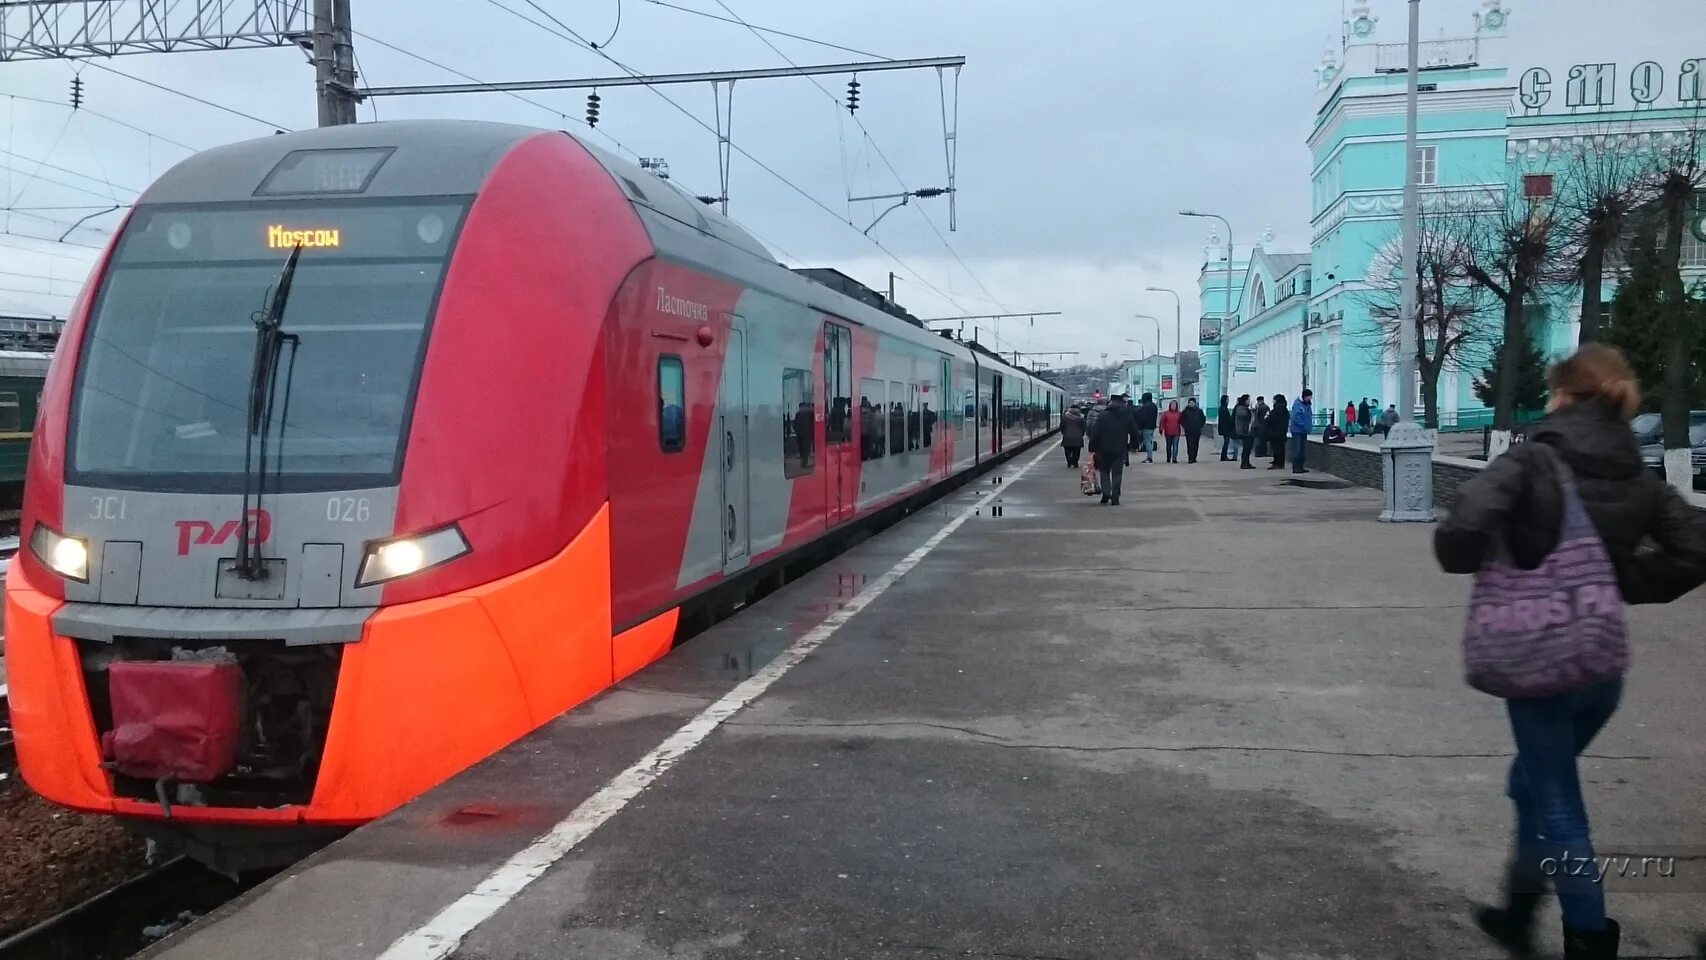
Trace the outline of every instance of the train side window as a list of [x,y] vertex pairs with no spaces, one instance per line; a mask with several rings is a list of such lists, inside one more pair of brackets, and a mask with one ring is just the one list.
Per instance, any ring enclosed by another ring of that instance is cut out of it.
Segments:
[[902,455],[907,451],[906,436],[906,416],[905,412],[906,394],[906,387],[903,383],[891,381],[889,385],[888,438],[889,443],[888,450],[891,455]]
[[920,449],[922,445],[922,421],[920,409],[921,387],[916,384],[908,385],[909,395],[907,412],[907,445],[909,451]]
[[826,410],[826,444],[844,443],[852,438],[851,365],[851,332],[845,327],[832,323],[825,323],[824,370]]
[[0,432],[16,432],[21,430],[21,412],[18,393],[10,391],[0,392]]
[[962,391],[961,403],[957,418],[958,434],[959,439],[967,439],[970,425],[975,419],[975,398],[972,390],[967,389]]
[[880,459],[886,455],[885,427],[887,419],[884,397],[884,384],[880,380],[865,378],[860,381],[860,406],[859,411],[860,433],[860,460],[865,461]]
[[666,453],[681,452],[685,446],[685,385],[682,359],[675,355],[661,355],[657,367],[658,389],[658,432],[660,447]]
[[782,406],[783,470],[785,478],[795,478],[810,475],[815,468],[815,413],[812,375],[810,371],[784,367],[782,382]]

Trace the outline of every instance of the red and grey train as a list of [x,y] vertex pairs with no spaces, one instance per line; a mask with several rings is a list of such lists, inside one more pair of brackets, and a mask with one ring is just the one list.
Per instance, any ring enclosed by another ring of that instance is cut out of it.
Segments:
[[382,815],[652,661],[670,649],[685,604],[1049,432],[1058,424],[1062,392],[1024,371],[782,267],[750,236],[671,184],[564,133],[480,122],[410,120],[282,134],[202,152],[171,169],[143,195],[98,263],[76,305],[45,385],[25,492],[23,549],[6,582],[6,659],[19,767],[32,788],[56,803],[210,837],[257,826],[348,827]]

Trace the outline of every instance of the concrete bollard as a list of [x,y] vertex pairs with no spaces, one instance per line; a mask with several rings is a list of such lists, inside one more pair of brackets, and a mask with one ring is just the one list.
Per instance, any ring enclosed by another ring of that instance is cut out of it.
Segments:
[[1384,508],[1378,519],[1384,522],[1434,522],[1432,458],[1434,447],[1427,431],[1415,423],[1406,421],[1395,425],[1380,447],[1382,458]]

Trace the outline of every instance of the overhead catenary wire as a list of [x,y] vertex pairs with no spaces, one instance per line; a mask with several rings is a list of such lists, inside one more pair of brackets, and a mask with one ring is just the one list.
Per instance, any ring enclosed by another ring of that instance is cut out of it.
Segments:
[[[873,53],[810,37],[777,29],[742,23],[751,29],[862,56],[874,60],[891,60],[895,58]],[[652,4],[726,23],[736,23],[740,21],[720,16],[708,11],[700,10],[660,0],[646,0]]]
[[221,111],[278,130],[290,131],[295,128],[265,119],[238,109],[215,102],[185,91],[149,80],[124,72],[100,62],[91,60],[87,61],[87,65],[153,88],[184,98]]
[[[601,57],[636,79],[645,75],[607,53],[591,46],[588,40],[532,0],[523,0],[561,29],[556,29],[508,6],[500,0],[484,0],[489,4],[544,31]],[[859,228],[851,221],[843,218],[823,202],[729,138],[727,142],[730,148],[826,214],[857,232]],[[874,237],[865,236],[869,242],[944,301],[963,311],[963,307],[948,294],[922,276],[917,270]],[[643,84],[647,89],[706,131],[719,136],[719,131],[653,85]]]
[[[113,124],[192,153],[201,149],[128,122],[94,110],[84,105],[79,112]],[[22,94],[8,93],[3,95],[12,100],[18,100],[70,110],[64,102]]]
[[[946,239],[922,205],[917,205],[916,209],[933,231],[944,248],[991,301],[1003,306],[1008,306],[993,294]],[[911,193],[911,189],[857,115],[849,110],[849,115],[860,130],[870,147],[888,169],[903,192]],[[798,69],[799,65],[767,38],[755,27],[743,19],[723,0],[716,0],[718,4],[737,23],[751,31],[756,37],[791,66]],[[840,100],[832,94],[812,75],[807,78],[834,104],[839,108]],[[943,112],[946,123],[946,109],[944,97]]]

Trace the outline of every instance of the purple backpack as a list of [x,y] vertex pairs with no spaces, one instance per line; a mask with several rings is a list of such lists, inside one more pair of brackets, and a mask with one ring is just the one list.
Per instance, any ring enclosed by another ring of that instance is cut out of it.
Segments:
[[1503,545],[1476,575],[1463,640],[1466,680],[1474,688],[1502,698],[1538,698],[1574,691],[1623,674],[1628,669],[1630,658],[1622,599],[1611,560],[1585,509],[1568,466],[1548,448],[1544,448],[1557,465],[1563,504],[1562,522],[1558,544],[1536,568],[1527,571],[1513,563]]

